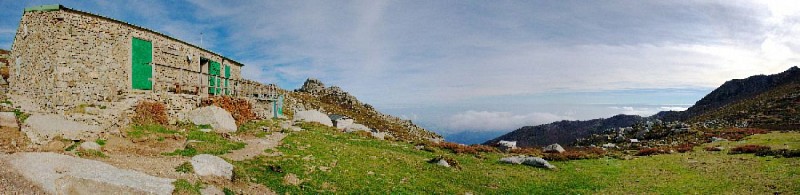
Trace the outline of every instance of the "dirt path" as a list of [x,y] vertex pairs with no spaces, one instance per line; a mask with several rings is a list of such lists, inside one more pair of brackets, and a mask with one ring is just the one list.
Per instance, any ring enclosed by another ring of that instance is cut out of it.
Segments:
[[230,153],[223,155],[222,157],[230,159],[230,160],[239,161],[250,159],[255,157],[264,153],[264,150],[277,147],[286,136],[286,134],[279,132],[275,132],[263,138],[258,138],[245,140],[246,146],[242,149],[233,151]]

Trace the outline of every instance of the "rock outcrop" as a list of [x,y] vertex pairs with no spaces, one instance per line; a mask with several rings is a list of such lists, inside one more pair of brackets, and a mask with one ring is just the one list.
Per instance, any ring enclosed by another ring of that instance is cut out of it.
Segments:
[[161,178],[130,170],[120,169],[99,161],[84,159],[53,153],[18,153],[6,156],[0,159],[8,161],[12,168],[47,192],[53,194],[171,194],[174,189],[173,179]]
[[192,111],[187,114],[188,120],[195,124],[202,125],[209,125],[213,127],[215,131],[223,133],[228,132],[233,132],[237,131],[237,126],[235,120],[229,112],[217,106],[212,105],[196,109]]
[[65,139],[76,140],[82,140],[94,137],[101,132],[101,128],[98,126],[85,124],[65,119],[64,117],[57,115],[46,115],[34,114],[25,121],[22,130],[32,142],[39,145],[44,144],[56,137],[60,136]]
[[544,146],[542,151],[546,153],[561,153],[565,152],[565,149],[560,145],[556,143],[557,144],[552,144],[545,147]]
[[192,158],[190,162],[194,170],[197,175],[202,176],[220,177],[231,181],[233,174],[233,165],[227,162],[223,159],[219,157],[207,154],[200,154]]
[[308,110],[306,111],[300,111],[295,113],[294,118],[293,120],[296,121],[315,122],[328,126],[332,127],[333,125],[332,121],[331,120],[328,115],[319,111],[315,110]]
[[4,127],[17,128],[19,127],[17,123],[15,114],[12,112],[0,112],[0,127]]
[[545,160],[541,158],[537,157],[515,156],[511,157],[508,157],[500,159],[500,162],[512,164],[523,164],[531,166],[544,168],[551,169],[557,168]]

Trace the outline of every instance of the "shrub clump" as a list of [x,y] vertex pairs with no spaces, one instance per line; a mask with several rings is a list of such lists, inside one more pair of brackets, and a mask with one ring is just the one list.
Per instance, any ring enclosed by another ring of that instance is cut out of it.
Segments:
[[158,102],[148,101],[140,101],[135,107],[135,114],[131,121],[135,124],[144,125],[154,124],[165,125],[168,123],[168,118],[166,113],[166,109],[164,104]]
[[705,147],[704,150],[709,151],[722,151],[722,148],[713,146],[707,146],[709,147]]
[[800,157],[800,149],[793,150],[785,149],[778,149],[776,150],[763,150],[755,153],[756,156],[771,156],[789,158],[796,157]]
[[237,125],[241,125],[246,123],[256,118],[255,114],[252,110],[251,104],[246,100],[242,98],[238,98],[227,96],[221,96],[205,99],[202,102],[202,106],[214,105],[222,108],[229,112],[235,120]]
[[770,150],[772,149],[768,146],[758,145],[742,145],[731,149],[730,154],[737,154],[754,153],[765,152]]
[[686,143],[688,144],[677,145],[679,146],[675,147],[676,151],[680,152],[678,153],[683,153],[687,152],[692,151],[695,145],[690,143]]
[[449,142],[442,142],[438,143],[431,143],[426,145],[426,149],[428,147],[435,147],[449,150],[454,153],[459,154],[478,154],[482,152],[497,152],[499,151],[495,148],[490,146],[480,145],[474,144],[476,145],[468,145],[470,146]]
[[587,148],[573,149],[567,150],[561,153],[544,153],[543,159],[551,161],[565,161],[572,160],[591,159],[595,159],[603,157],[607,153],[600,148],[594,147],[589,147]]
[[661,154],[668,154],[669,152],[669,151],[662,148],[645,148],[647,149],[642,149],[638,151],[635,155],[638,156],[647,156]]
[[509,150],[509,153],[516,154],[532,156],[542,156],[543,154],[543,153],[540,149],[536,148],[525,148],[519,147],[521,148],[516,148]]
[[716,137],[722,138],[733,141],[736,141],[740,140],[745,137],[752,135],[759,134],[764,134],[769,133],[769,131],[764,129],[750,128],[730,128],[732,129],[728,129],[721,131],[706,133],[705,135],[707,138]]

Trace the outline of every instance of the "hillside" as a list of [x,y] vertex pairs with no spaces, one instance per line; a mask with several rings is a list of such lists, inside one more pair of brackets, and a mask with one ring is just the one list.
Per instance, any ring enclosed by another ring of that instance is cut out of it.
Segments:
[[493,144],[502,140],[511,141],[517,141],[517,146],[524,147],[543,146],[556,143],[564,145],[569,145],[576,141],[576,139],[586,137],[590,135],[600,133],[610,128],[628,127],[644,120],[644,117],[633,115],[619,115],[604,119],[596,119],[585,121],[561,121],[535,126],[526,126],[486,142],[483,144]]
[[443,138],[439,135],[416,125],[409,120],[405,120],[389,115],[381,113],[369,104],[363,103],[353,96],[336,86],[326,87],[323,83],[316,79],[307,79],[301,88],[293,92],[288,93],[287,102],[287,110],[306,110],[315,109],[330,114],[344,115],[353,119],[358,123],[362,124],[372,129],[382,132],[387,132],[397,139],[408,141],[419,141],[423,140],[438,141]]

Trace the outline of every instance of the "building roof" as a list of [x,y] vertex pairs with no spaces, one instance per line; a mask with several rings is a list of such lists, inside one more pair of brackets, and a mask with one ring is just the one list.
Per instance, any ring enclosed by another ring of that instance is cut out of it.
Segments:
[[53,11],[57,11],[61,10],[71,12],[93,16],[101,18],[128,26],[137,29],[150,32],[167,38],[190,46],[201,50],[207,52],[217,55],[221,57],[225,60],[232,62],[241,66],[244,66],[244,64],[231,59],[212,51],[172,37],[156,31],[119,20],[88,12],[69,8],[59,4],[55,4],[53,5],[45,5],[29,7],[24,9],[24,12],[43,11],[41,12]]

